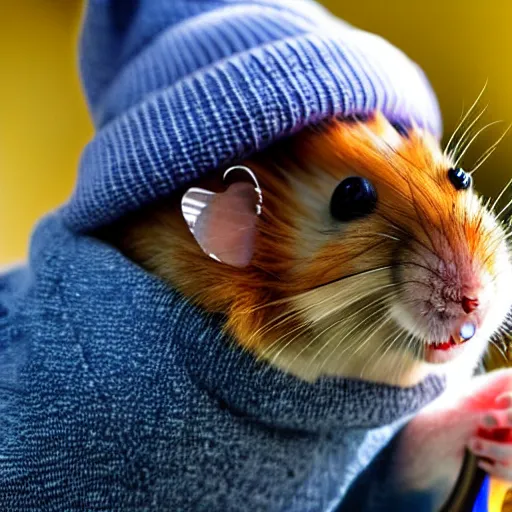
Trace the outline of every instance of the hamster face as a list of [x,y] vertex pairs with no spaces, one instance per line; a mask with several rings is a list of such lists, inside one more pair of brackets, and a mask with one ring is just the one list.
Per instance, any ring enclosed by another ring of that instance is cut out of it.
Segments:
[[[319,324],[313,358],[324,359],[322,370],[353,365],[361,370],[359,376],[381,379],[383,371],[399,374],[406,380],[427,370],[428,366],[451,363],[462,368],[473,369],[486,350],[490,339],[501,327],[512,307],[512,268],[506,233],[492,213],[486,209],[473,189],[470,176],[454,166],[430,135],[414,128],[407,133],[402,127],[393,127],[383,116],[377,115],[366,121],[333,125],[326,132],[305,137],[297,142],[297,161],[306,162],[307,176],[298,171],[289,178],[297,197],[307,197],[298,224],[297,251],[304,256],[297,278],[315,291],[297,296],[296,304],[312,326]],[[350,197],[339,194],[339,188],[347,187],[356,177],[358,182],[360,209],[352,219],[349,212],[355,209]]]
[[[390,124],[380,113],[370,118],[332,123],[316,130],[306,130],[246,163],[256,175],[263,193],[263,211],[258,220],[254,255],[250,266],[239,270],[209,259],[194,242],[178,207],[180,197],[152,210],[132,222],[123,243],[126,252],[145,267],[161,276],[206,310],[223,313],[227,319],[226,328],[241,345],[265,361],[310,381],[324,375],[361,378],[399,385],[414,385],[428,373],[452,365],[470,373],[486,350],[490,338],[501,328],[512,306],[512,263],[504,228],[473,191],[469,177],[456,168],[429,133]],[[214,191],[223,190],[220,177],[196,184]]]

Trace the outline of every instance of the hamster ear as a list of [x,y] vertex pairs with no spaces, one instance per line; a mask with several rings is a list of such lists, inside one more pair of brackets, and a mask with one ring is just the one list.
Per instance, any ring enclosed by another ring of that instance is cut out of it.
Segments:
[[241,268],[248,266],[254,253],[257,217],[261,214],[262,204],[262,193],[254,173],[246,167],[238,166],[228,169],[225,173],[223,179],[227,184],[231,182],[225,192],[216,194],[210,191],[198,188],[191,188],[183,196],[181,206],[184,217],[192,234],[203,251],[212,258],[220,262],[234,267]]

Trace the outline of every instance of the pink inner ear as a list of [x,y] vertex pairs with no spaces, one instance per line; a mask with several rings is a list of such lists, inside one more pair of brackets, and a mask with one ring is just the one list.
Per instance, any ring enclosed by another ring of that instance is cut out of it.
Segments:
[[256,207],[258,196],[252,184],[242,182],[232,184],[224,193],[214,195],[199,216],[194,229],[194,233],[198,242],[206,253],[215,256],[223,263],[240,268],[248,266],[253,256],[257,220]]

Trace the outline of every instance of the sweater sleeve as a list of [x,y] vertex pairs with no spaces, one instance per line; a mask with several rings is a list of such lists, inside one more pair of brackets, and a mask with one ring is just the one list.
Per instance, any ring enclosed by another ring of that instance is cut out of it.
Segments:
[[343,501],[335,512],[384,512],[392,510],[396,512],[433,512],[439,510],[443,503],[445,497],[435,489],[427,490],[407,490],[398,486],[394,476],[396,472],[395,455],[402,431],[408,427],[403,427],[388,444],[350,487]]

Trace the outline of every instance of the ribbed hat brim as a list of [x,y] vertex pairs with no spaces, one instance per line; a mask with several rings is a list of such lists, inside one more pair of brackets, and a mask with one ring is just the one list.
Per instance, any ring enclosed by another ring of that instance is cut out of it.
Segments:
[[[272,21],[267,18],[271,10],[258,8],[252,12],[258,21],[251,20],[251,10],[231,12],[229,24],[217,13],[218,20],[208,19],[200,30],[173,28],[172,32],[164,33],[138,54],[110,85],[103,101],[97,103],[96,117],[101,129],[83,153],[77,185],[71,200],[62,210],[68,224],[75,230],[89,230],[110,223],[125,214],[166,195],[215,169],[221,168],[263,149],[273,142],[323,119],[379,109],[392,120],[413,121],[440,136],[441,126],[438,104],[421,70],[402,53],[381,38],[352,28],[332,18],[322,26],[274,9]],[[171,51],[184,54],[182,59],[172,58]]]

